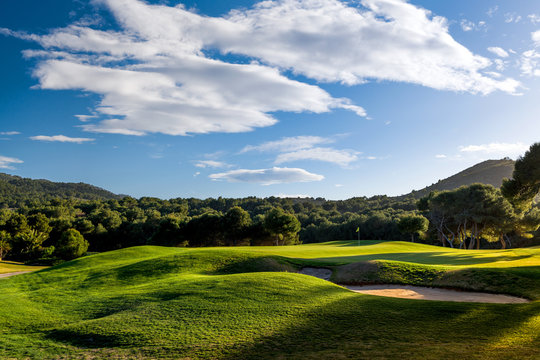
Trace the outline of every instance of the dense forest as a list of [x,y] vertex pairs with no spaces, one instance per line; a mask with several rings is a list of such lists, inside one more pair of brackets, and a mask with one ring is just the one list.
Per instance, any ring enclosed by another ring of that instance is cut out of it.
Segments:
[[116,195],[99,188],[84,184],[51,183],[45,180],[33,180],[4,175],[0,179],[0,257],[29,262],[51,262],[75,258],[89,251],[98,252],[139,245],[193,246],[285,245],[347,239],[405,240],[465,248],[503,247],[530,244],[540,223],[540,213],[532,200],[538,192],[540,175],[530,171],[530,163],[537,161],[540,145],[534,144],[524,158],[517,161],[512,180],[504,180],[500,189],[491,185],[474,184],[451,190],[433,191],[418,200],[414,193],[400,197],[374,196],[335,201],[318,198],[211,198],[203,200],[194,198],[180,198],[165,200],[149,197],[136,198]]
[[[416,211],[415,199],[396,201],[383,195],[370,198],[357,198],[341,201],[327,201],[323,199],[288,199],[273,197],[263,199],[254,197],[240,199],[222,198],[201,200],[193,198],[164,200],[148,197],[137,199],[130,197],[106,200],[59,199],[36,201],[18,208],[5,208],[0,211],[0,239],[12,243],[11,250],[4,249],[4,253],[20,260],[25,260],[53,256],[62,242],[62,237],[66,231],[73,229],[89,243],[88,251],[105,251],[130,246],[148,244],[175,246],[217,246],[293,244],[357,238],[366,239],[408,239],[408,235],[401,233],[397,225],[399,217]],[[269,220],[272,216],[281,220],[283,231]]]
[[0,208],[17,208],[25,205],[28,206],[33,204],[37,204],[45,200],[64,199],[98,200],[115,199],[119,199],[123,197],[98,187],[83,183],[60,183],[47,180],[36,180],[0,173]]

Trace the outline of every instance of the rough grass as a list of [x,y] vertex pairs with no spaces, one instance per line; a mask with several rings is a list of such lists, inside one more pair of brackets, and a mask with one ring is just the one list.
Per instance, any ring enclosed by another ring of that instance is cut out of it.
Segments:
[[[415,359],[538,359],[540,355],[540,301],[523,304],[482,304],[405,300],[357,294],[329,282],[291,272],[307,263],[323,264],[334,269],[334,277],[348,263],[351,277],[364,273],[353,269],[355,262],[363,261],[367,270],[377,269],[374,276],[385,276],[395,282],[440,281],[459,282],[464,287],[487,283],[495,293],[510,290],[533,299],[540,299],[539,249],[524,249],[489,253],[450,250],[408,243],[372,243],[363,247],[349,246],[354,243],[339,242],[295,247],[187,249],[153,247],[149,246],[125,249],[82,258],[42,271],[0,280],[0,358],[32,359],[145,358],[190,359],[311,359],[392,358]],[[512,266],[503,263],[498,257],[503,256]],[[410,260],[395,259],[396,253]]]

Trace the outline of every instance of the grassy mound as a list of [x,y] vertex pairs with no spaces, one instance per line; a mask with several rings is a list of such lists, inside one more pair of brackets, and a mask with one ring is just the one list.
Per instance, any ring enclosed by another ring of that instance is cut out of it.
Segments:
[[[412,280],[426,271],[433,275],[433,281],[444,281],[449,272],[455,271],[454,279],[476,278],[475,271],[492,276],[517,276],[528,281],[515,282],[516,287],[539,288],[540,279],[536,276],[540,263],[536,263],[540,250],[530,248],[530,258],[510,251],[500,255],[516,266],[509,267],[492,254],[456,251],[403,243],[373,243],[360,247],[344,242],[293,247],[180,249],[144,246],[89,256],[38,272],[0,280],[0,358],[34,359],[79,358],[261,359],[378,358],[413,358],[440,359],[469,358],[492,359],[534,359],[540,356],[540,302],[514,305],[437,302],[395,299],[356,294],[326,281],[295,273],[296,268],[312,263],[338,268],[361,261],[390,275]],[[388,258],[397,256],[436,261],[409,263]],[[520,289],[533,297],[537,290]],[[496,289],[509,285],[505,279]],[[470,266],[462,265],[465,254]]]
[[540,267],[510,268],[503,269],[499,268],[468,268],[458,269],[442,266],[417,264],[393,261],[372,260],[365,262],[353,263],[335,267],[333,275],[331,280],[337,283],[347,285],[382,284],[400,284],[458,289],[464,290],[506,294],[522,297],[533,300],[540,299]]

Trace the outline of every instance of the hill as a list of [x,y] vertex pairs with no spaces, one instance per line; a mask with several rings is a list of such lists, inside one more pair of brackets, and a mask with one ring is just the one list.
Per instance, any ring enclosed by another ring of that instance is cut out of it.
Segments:
[[3,173],[0,173],[0,207],[17,207],[28,201],[43,200],[47,200],[55,198],[70,199],[99,200],[120,199],[122,196],[113,193],[95,186],[83,183],[71,183],[55,182],[41,179],[37,180],[15,176]]
[[508,159],[503,159],[499,160],[488,160],[475,165],[445,179],[440,180],[436,183],[424,188],[420,190],[414,190],[410,193],[397,198],[413,197],[417,199],[429,194],[432,191],[452,190],[459,187],[476,183],[490,184],[497,188],[501,186],[504,178],[511,178],[514,167],[515,161]]
[[[0,280],[2,303],[0,307],[0,358],[5,359],[239,359],[390,359],[538,359],[540,346],[540,249],[521,249],[501,251],[470,251],[399,242],[368,242],[363,246],[355,246],[356,242],[333,242],[315,245],[239,248],[168,248],[151,246],[135,247],[84,257],[46,270]],[[532,303],[506,305],[407,300],[357,294],[330,282],[296,273],[296,268],[317,265],[334,270],[334,274],[354,279],[358,276],[376,276],[388,282],[474,289],[495,292],[511,292],[532,299]],[[372,264],[370,272],[363,271],[361,266],[350,268],[347,264]]]

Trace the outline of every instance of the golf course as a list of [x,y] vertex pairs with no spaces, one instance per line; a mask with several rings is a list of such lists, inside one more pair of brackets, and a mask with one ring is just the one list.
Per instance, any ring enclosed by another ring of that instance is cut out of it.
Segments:
[[[151,246],[134,247],[87,256],[52,267],[0,280],[0,358],[7,359],[140,359],[315,359],[392,358],[415,359],[538,359],[540,355],[540,247],[503,250],[461,250],[405,242],[373,241],[337,241],[327,243],[290,246],[195,248],[178,248]],[[532,301],[521,304],[497,304],[399,299],[355,293],[335,283],[346,285],[379,284],[404,284],[512,295]],[[331,282],[298,273],[306,266],[332,270]],[[27,271],[29,267],[1,262],[0,272]]]

